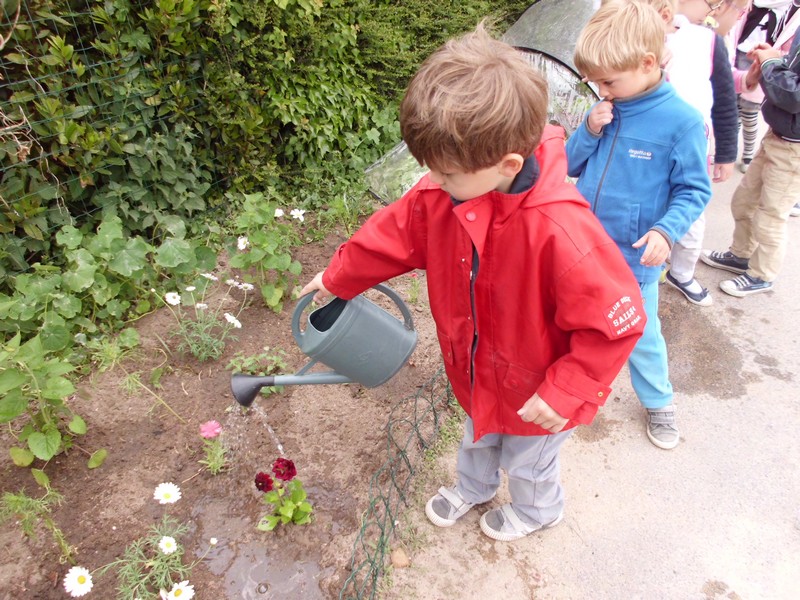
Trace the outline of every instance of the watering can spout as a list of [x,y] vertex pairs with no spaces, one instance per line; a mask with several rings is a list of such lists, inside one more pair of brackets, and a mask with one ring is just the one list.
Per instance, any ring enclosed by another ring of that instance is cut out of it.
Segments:
[[248,407],[252,404],[262,387],[275,385],[274,380],[275,376],[256,376],[241,374],[232,375],[230,383],[232,392],[235,399],[240,405]]
[[241,374],[234,374],[231,378],[231,390],[237,402],[244,407],[249,407],[258,395],[262,387],[289,385],[330,384],[353,383],[353,379],[335,372],[325,372],[289,375],[261,376],[256,376]]

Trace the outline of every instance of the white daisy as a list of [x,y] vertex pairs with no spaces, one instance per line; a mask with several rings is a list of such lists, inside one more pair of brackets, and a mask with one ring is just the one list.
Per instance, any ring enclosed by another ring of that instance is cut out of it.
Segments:
[[298,220],[302,222],[304,221],[304,215],[306,211],[301,209],[292,209],[290,212],[290,216],[293,218]]
[[165,301],[169,304],[175,306],[181,304],[181,297],[178,293],[174,292],[170,292],[165,295]]
[[188,580],[186,580],[174,585],[167,596],[168,600],[189,600],[194,597],[194,591],[193,586],[189,584]]
[[215,537],[211,537],[209,541],[210,545],[216,545],[218,542],[217,538]]
[[177,550],[177,545],[176,541],[173,537],[169,536],[163,536],[159,542],[158,546],[161,551],[165,554],[171,554]]
[[196,290],[196,287],[194,286],[187,286],[185,289],[185,291],[190,292],[192,292]]
[[209,280],[214,281],[218,281],[218,277],[210,273],[202,273],[201,276]]
[[237,248],[239,251],[243,251],[247,249],[250,245],[249,239],[245,236],[239,236],[237,240]]
[[93,585],[91,574],[87,569],[79,566],[73,566],[67,573],[64,578],[63,583],[65,589],[68,594],[73,597],[82,597],[92,589]]
[[254,285],[247,283],[242,283],[238,288],[244,291],[250,291],[254,290]]
[[234,279],[226,279],[225,284],[234,287],[238,286],[238,282]]
[[161,483],[155,488],[154,499],[159,501],[160,504],[171,504],[177,502],[181,497],[180,487],[170,482]]
[[200,310],[204,310],[208,308],[208,304],[204,303],[197,303],[195,306],[196,309]]
[[224,313],[224,317],[228,323],[232,324],[235,328],[242,328],[242,325],[240,321],[234,316],[229,313]]
[[285,215],[284,211],[280,208],[276,208],[274,213],[274,217],[277,218],[283,217]]

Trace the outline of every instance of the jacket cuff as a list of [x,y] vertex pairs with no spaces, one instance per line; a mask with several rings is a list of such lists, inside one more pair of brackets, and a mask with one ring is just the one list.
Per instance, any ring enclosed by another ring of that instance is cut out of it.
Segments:
[[537,390],[537,394],[561,416],[575,422],[583,424],[590,424],[598,410],[606,401],[612,390],[611,388],[574,369],[561,367],[553,374],[553,369],[549,370],[544,381]]
[[670,249],[672,249],[674,243],[671,237],[667,233],[666,231],[659,227],[655,226],[649,229],[658,233],[664,237],[668,244]]

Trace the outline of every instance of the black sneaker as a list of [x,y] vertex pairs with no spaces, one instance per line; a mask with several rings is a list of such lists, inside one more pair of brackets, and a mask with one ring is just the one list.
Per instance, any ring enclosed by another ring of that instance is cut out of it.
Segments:
[[741,274],[747,271],[749,263],[748,259],[738,257],[729,251],[722,252],[714,251],[709,251],[703,250],[699,258],[706,264],[712,267],[729,271],[734,273]]
[[742,297],[757,293],[768,291],[774,283],[765,281],[759,278],[752,277],[745,273],[731,280],[727,280],[720,282],[720,288],[727,294],[738,297]]

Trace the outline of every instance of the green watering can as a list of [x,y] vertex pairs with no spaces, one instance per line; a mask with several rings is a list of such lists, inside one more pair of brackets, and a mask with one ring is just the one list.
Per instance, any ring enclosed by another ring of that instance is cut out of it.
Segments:
[[[257,376],[234,373],[231,378],[231,387],[235,400],[243,406],[250,406],[263,386],[314,384],[359,383],[368,388],[376,387],[386,382],[398,372],[412,354],[417,344],[417,335],[409,308],[395,291],[382,283],[373,287],[389,297],[399,308],[403,317],[402,321],[359,294],[349,301],[337,297],[309,314],[305,330],[301,330],[300,320],[304,309],[313,299],[314,291],[300,298],[293,313],[292,333],[301,351],[312,359],[294,375]],[[317,362],[326,365],[332,371],[307,373]]]

